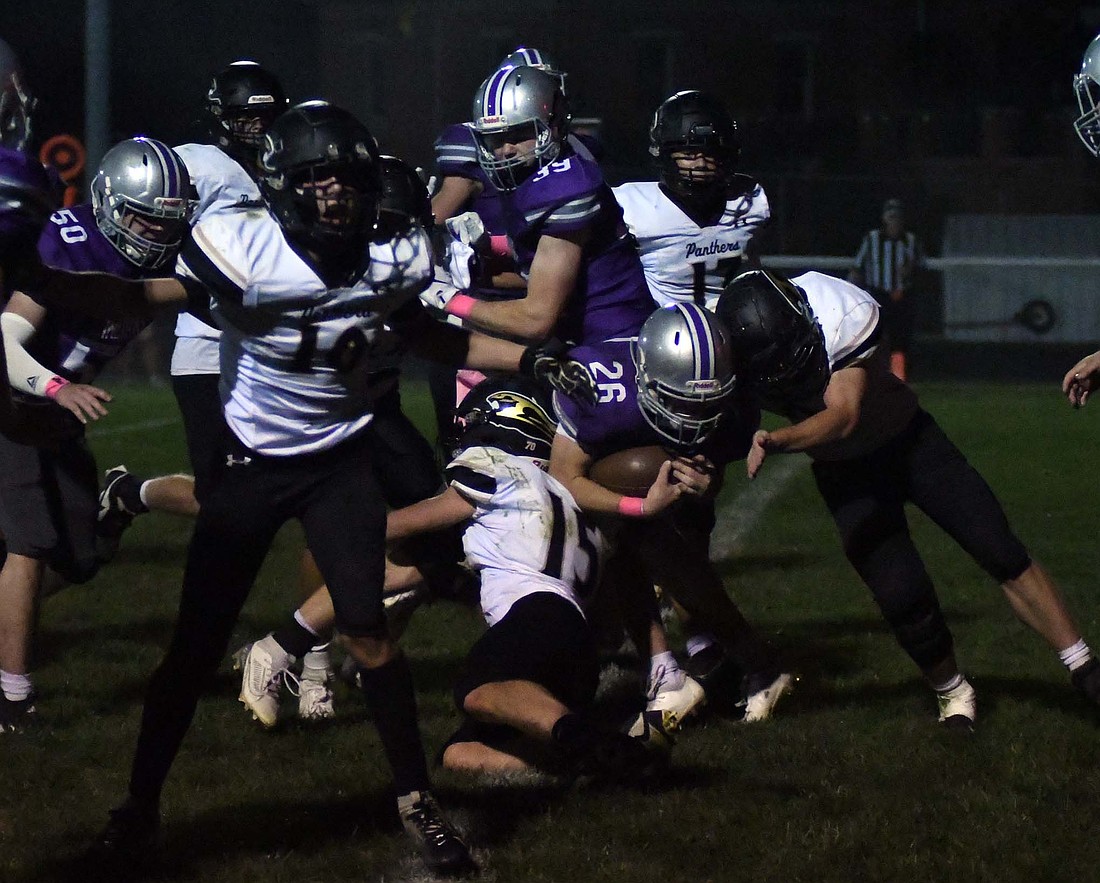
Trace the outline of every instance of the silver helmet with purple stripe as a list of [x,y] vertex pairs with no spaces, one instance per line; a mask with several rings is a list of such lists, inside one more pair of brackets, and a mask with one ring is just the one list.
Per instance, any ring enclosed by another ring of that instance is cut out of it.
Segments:
[[568,132],[569,116],[559,79],[535,67],[502,67],[482,83],[475,95],[470,126],[474,132],[479,165],[496,187],[506,191],[513,190],[536,170],[548,165],[557,158]]
[[141,269],[153,269],[174,260],[183,239],[196,204],[188,171],[180,156],[162,142],[147,137],[136,137],[119,143],[105,154],[91,186],[92,203],[98,227],[103,234],[126,259]]
[[564,95],[566,90],[565,85],[566,74],[548,54],[532,47],[520,46],[506,56],[497,66],[498,70],[508,68],[529,66],[544,71],[557,79]]
[[712,313],[693,303],[682,303],[659,308],[643,324],[634,348],[638,405],[644,418],[656,432],[679,447],[691,447],[704,442],[719,424],[724,403],[735,387],[735,376],[728,332]]

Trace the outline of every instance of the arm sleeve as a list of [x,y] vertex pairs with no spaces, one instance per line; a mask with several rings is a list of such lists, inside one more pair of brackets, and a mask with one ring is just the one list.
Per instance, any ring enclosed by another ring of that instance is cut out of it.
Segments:
[[27,319],[14,313],[4,312],[0,317],[0,326],[2,330],[8,376],[11,387],[20,392],[43,397],[46,384],[56,373],[37,362],[26,349],[26,345],[34,336],[36,329]]

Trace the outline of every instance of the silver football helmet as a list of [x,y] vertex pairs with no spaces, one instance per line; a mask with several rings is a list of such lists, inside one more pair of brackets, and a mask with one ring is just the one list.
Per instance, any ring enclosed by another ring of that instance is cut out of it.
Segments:
[[564,95],[566,74],[547,53],[534,48],[521,46],[507,55],[498,65],[498,69],[529,66],[544,71],[557,79]]
[[734,391],[735,377],[728,332],[712,313],[692,303],[682,303],[659,308],[642,325],[634,350],[636,367],[637,401],[643,417],[655,431],[679,447],[690,447],[704,442],[719,424],[725,399]]
[[31,116],[37,101],[28,92],[25,80],[15,53],[7,43],[0,39],[0,145],[18,150],[25,150],[31,137]]
[[[499,69],[481,84],[474,97],[471,127],[474,133],[479,164],[494,185],[504,191],[514,190],[533,172],[553,162],[559,155],[562,143],[567,135],[569,117],[559,81],[553,76],[537,68],[526,66]],[[534,140],[534,148],[520,152],[507,147],[529,140]]]
[[164,143],[150,138],[136,137],[119,143],[105,154],[91,186],[91,197],[97,224],[101,232],[126,259],[141,269],[157,268],[175,258],[196,204],[188,171],[181,158]]
[[1100,34],[1091,41],[1083,58],[1080,72],[1074,76],[1073,83],[1080,113],[1074,122],[1074,128],[1087,149],[1095,156],[1100,156]]

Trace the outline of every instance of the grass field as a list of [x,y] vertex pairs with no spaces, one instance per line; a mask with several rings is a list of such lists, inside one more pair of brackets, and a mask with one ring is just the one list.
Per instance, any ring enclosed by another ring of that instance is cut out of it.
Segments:
[[[656,792],[582,791],[540,783],[482,786],[440,772],[437,787],[473,846],[489,881],[1055,881],[1100,879],[1100,844],[1092,814],[1100,784],[1098,717],[1072,690],[1057,657],[1014,621],[999,589],[918,513],[912,522],[956,637],[959,659],[979,692],[980,726],[970,738],[938,730],[933,698],[885,629],[872,602],[842,557],[805,462],[776,459],[751,487],[736,473],[725,493],[720,543],[730,550],[720,567],[744,609],[775,642],[802,681],[769,723],[747,726],[713,718],[682,735],[667,779]],[[124,793],[146,682],[171,632],[189,523],[151,515],[133,526],[116,561],[88,585],[68,589],[44,603],[36,677],[42,726],[37,732],[0,740],[0,881],[82,879],[73,860]],[[340,687],[338,721],[318,731],[290,722],[275,733],[261,732],[236,701],[237,685],[226,665],[215,690],[201,706],[165,792],[165,879],[235,883],[424,879],[397,830],[380,749],[358,697]],[[959,384],[918,387],[924,403],[997,490],[1018,532],[1059,581],[1086,634],[1100,650],[1096,457],[1100,403],[1077,414],[1049,387]],[[136,472],[186,468],[174,402],[167,391],[120,387],[110,417],[90,435],[102,468],[123,462]],[[403,642],[413,662],[428,750],[436,751],[455,723],[448,681],[480,625],[474,613],[441,603],[417,614]],[[237,629],[241,642],[269,631],[293,605],[299,535],[293,526],[280,535]],[[415,385],[406,402],[424,411]]]

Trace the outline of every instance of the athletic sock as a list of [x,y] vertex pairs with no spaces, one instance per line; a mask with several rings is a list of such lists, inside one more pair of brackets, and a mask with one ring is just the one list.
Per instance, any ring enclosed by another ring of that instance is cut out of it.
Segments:
[[6,698],[12,701],[20,701],[27,698],[34,692],[33,685],[29,675],[13,673],[0,670],[0,689]]
[[307,627],[299,618],[296,611],[295,617],[273,632],[273,637],[276,641],[288,654],[297,658],[303,658],[318,642],[318,636]]
[[964,682],[965,678],[960,672],[956,672],[956,674],[950,678],[944,683],[940,685],[932,684],[934,691],[938,693],[946,693],[957,688]]
[[416,698],[410,668],[405,657],[401,654],[378,668],[360,667],[362,690],[392,772],[397,793],[401,795],[420,790],[427,790],[429,786],[427,766],[418,726]]
[[1083,639],[1079,639],[1077,642],[1058,652],[1059,657],[1063,664],[1071,673],[1076,670],[1087,664],[1092,657],[1090,649]]

